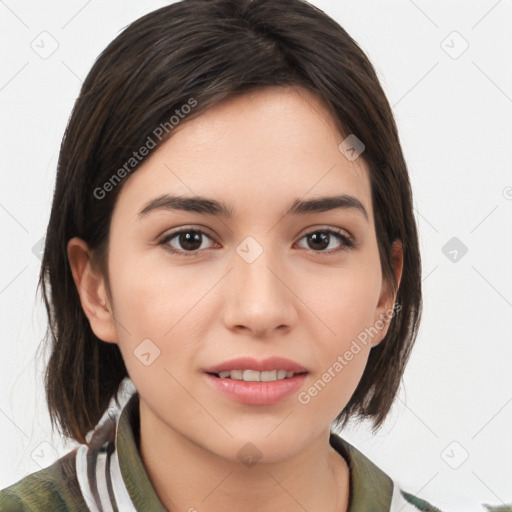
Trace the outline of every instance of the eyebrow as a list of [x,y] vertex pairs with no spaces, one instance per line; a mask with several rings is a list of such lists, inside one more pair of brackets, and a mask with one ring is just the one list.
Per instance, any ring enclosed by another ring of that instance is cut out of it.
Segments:
[[[159,210],[176,210],[194,212],[201,214],[225,217],[229,219],[234,217],[234,208],[230,205],[222,201],[199,196],[190,197],[182,196],[175,196],[168,194],[163,194],[151,200],[138,212],[137,217],[139,221],[151,212]],[[308,200],[294,199],[289,208],[285,211],[284,216],[297,215],[301,215],[310,213],[330,211],[336,209],[353,209],[360,212],[369,223],[369,216],[363,204],[355,197],[344,194],[337,196],[327,196]]]

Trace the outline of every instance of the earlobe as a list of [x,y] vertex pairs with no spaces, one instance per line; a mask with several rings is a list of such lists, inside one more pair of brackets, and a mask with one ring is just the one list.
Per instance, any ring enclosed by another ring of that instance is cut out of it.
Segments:
[[108,300],[106,291],[104,278],[98,271],[93,268],[91,256],[91,252],[86,242],[76,236],[69,240],[67,247],[68,258],[74,280],[83,310],[89,321],[91,328],[97,337],[106,342],[117,343],[117,333],[110,306],[107,303]]
[[[398,305],[395,304],[397,293],[393,291],[389,283],[384,283],[382,287],[382,291],[376,311],[374,321],[374,327],[379,332],[372,341],[372,347],[378,345],[386,335],[392,318],[395,314],[395,310]],[[395,240],[392,245],[391,261],[395,278],[397,292],[400,285],[403,268],[403,250],[401,241]]]

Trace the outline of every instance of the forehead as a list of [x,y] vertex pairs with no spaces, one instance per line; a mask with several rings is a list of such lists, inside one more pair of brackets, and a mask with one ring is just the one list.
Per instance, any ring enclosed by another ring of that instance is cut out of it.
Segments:
[[163,193],[216,197],[233,206],[235,216],[256,213],[260,216],[279,210],[293,198],[306,198],[347,193],[358,198],[372,217],[370,185],[367,166],[362,157],[350,162],[338,148],[344,137],[335,127],[335,122],[323,102],[308,90],[297,87],[267,87],[228,100],[207,110],[187,121],[186,117],[173,130],[172,136],[138,167],[123,186],[116,208],[122,209],[124,214],[134,216],[147,201]]

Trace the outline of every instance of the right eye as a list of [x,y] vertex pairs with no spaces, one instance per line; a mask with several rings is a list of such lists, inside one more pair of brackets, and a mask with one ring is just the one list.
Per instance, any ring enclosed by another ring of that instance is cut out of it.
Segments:
[[[197,254],[202,248],[204,249],[202,242],[204,237],[211,239],[204,231],[190,228],[182,229],[172,232],[165,236],[159,243],[167,251],[171,253],[185,256]],[[175,239],[174,246],[171,242]],[[176,245],[182,246],[177,248]]]

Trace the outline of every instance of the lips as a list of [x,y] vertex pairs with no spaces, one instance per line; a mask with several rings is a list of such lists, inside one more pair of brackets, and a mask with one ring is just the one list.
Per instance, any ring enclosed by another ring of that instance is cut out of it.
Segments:
[[218,377],[216,374],[204,373],[205,383],[228,400],[237,402],[246,405],[268,406],[275,405],[290,398],[297,393],[304,383],[307,378],[307,373],[294,374],[292,377],[283,379],[266,382],[259,381],[251,382]]
[[[266,406],[275,405],[287,399],[297,392],[303,384],[307,377],[308,371],[305,367],[289,359],[275,356],[260,360],[250,357],[239,357],[210,367],[204,370],[205,383],[229,399],[247,405],[257,405]],[[284,372],[286,372],[286,378],[280,378]]]
[[241,357],[229,360],[210,367],[204,370],[206,373],[218,375],[221,372],[237,370],[251,370],[261,372],[267,372],[277,370],[285,370],[296,374],[303,373],[307,373],[308,371],[305,367],[289,359],[273,356],[262,360],[258,360],[250,357]]

